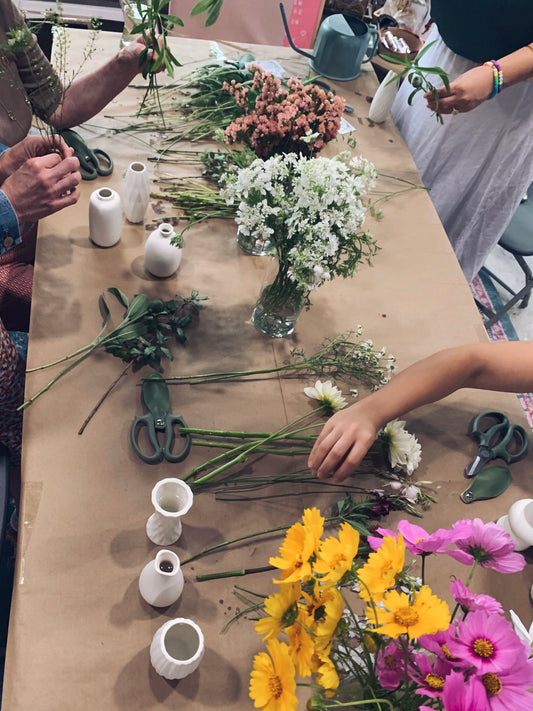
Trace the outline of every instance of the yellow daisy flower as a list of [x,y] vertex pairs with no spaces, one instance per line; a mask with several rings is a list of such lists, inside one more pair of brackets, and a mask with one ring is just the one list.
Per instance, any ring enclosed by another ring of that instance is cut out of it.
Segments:
[[340,528],[338,539],[334,537],[330,537],[323,541],[318,553],[318,557],[313,566],[314,572],[324,576],[321,582],[325,582],[333,584],[340,580],[344,574],[351,569],[354,557],[357,555],[359,543],[359,534],[349,523],[343,523]]
[[310,509],[305,509],[302,518],[303,525],[306,530],[314,539],[314,554],[318,552],[321,543],[321,539],[323,532],[323,528],[325,519],[320,513],[319,509],[314,507]]
[[393,590],[386,594],[383,599],[384,608],[367,605],[366,614],[370,622],[376,625],[375,632],[395,638],[402,634],[407,634],[409,638],[417,638],[424,635],[446,630],[450,623],[450,612],[447,603],[434,595],[428,586],[423,586],[411,602],[407,595]]
[[382,544],[377,551],[370,553],[367,563],[358,571],[358,577],[360,584],[360,597],[369,603],[371,597],[375,604],[381,601],[385,592],[395,584],[396,576],[403,570],[405,557],[405,543],[402,535],[398,534],[397,539],[393,536],[385,536]]
[[318,652],[315,656],[315,667],[316,681],[325,691],[325,696],[329,697],[333,696],[339,685],[339,677],[335,665],[327,654]]
[[311,663],[315,649],[313,639],[307,630],[309,621],[305,610],[301,610],[297,621],[291,627],[286,629],[287,637],[288,635],[289,650],[299,676],[306,677],[310,676],[312,672]]
[[327,596],[324,602],[324,612],[323,617],[317,624],[315,630],[315,648],[318,650],[324,650],[329,649],[333,640],[336,629],[343,613],[344,605],[343,599],[341,593],[335,588],[329,588],[330,595]]
[[296,695],[295,667],[290,656],[288,646],[274,638],[267,642],[268,655],[265,651],[258,653],[254,658],[250,681],[249,692],[250,697],[254,702],[254,706],[265,711],[296,711],[298,703]]
[[296,523],[288,530],[284,541],[279,550],[280,557],[270,557],[269,564],[282,570],[281,577],[286,582],[304,581],[310,578],[312,574],[312,570],[310,561],[315,549],[315,545],[314,536],[300,523]]
[[261,635],[265,635],[265,640],[277,636],[284,628],[293,624],[296,619],[298,614],[297,603],[301,595],[301,588],[299,583],[292,583],[288,584],[282,583],[278,592],[265,599],[264,608],[267,616],[256,621],[255,626],[256,632]]

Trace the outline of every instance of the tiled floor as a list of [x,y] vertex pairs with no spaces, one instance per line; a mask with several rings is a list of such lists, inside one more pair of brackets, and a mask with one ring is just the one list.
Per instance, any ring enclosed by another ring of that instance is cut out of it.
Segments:
[[[522,271],[513,256],[498,246],[491,252],[485,266],[493,272],[513,289],[516,291],[520,290],[524,284],[524,276]],[[521,309],[516,306],[509,311],[510,318],[520,340],[533,340],[533,294],[530,303],[525,309]],[[495,283],[503,302],[509,300],[510,296],[505,290]],[[533,257],[530,257],[525,260],[533,269]]]

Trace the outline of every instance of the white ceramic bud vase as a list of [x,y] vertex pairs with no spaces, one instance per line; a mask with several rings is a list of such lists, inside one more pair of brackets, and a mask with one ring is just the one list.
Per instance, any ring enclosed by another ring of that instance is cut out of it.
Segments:
[[204,656],[205,646],[203,634],[200,628],[194,621],[184,618],[176,618],[165,623],[157,630],[153,638],[150,649],[151,662],[156,672],[167,679],[182,679],[196,670]]
[[150,185],[147,167],[141,162],[135,161],[128,166],[123,183],[122,198],[124,215],[127,220],[132,223],[142,223],[144,219],[149,203],[150,197]]
[[154,276],[161,278],[167,278],[173,275],[177,270],[181,262],[182,252],[181,248],[173,245],[170,240],[175,236],[174,228],[168,223],[162,223],[159,227],[150,234],[145,244],[144,255],[144,261],[145,269]]
[[533,545],[533,499],[521,499],[512,504],[507,515],[501,517],[497,523],[503,527],[515,542],[515,550],[518,551],[524,550]]
[[156,607],[166,607],[172,604],[181,596],[184,585],[184,580],[178,556],[173,551],[162,549],[157,554],[154,560],[150,561],[142,570],[139,579],[139,590],[142,597],[147,603]]
[[116,244],[120,240],[122,228],[122,214],[121,199],[117,192],[110,188],[104,187],[93,192],[90,197],[89,204],[89,236],[92,242],[98,246],[103,247],[110,247]]
[[193,501],[193,492],[185,482],[176,478],[167,478],[159,481],[153,488],[151,498],[155,511],[149,518],[146,525],[147,536],[154,544],[167,546],[175,543],[181,535],[182,531],[181,519],[191,508]]

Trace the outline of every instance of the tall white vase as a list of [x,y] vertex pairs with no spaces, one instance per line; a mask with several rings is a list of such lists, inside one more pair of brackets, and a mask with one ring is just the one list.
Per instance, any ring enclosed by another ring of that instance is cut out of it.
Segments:
[[511,506],[507,515],[503,516],[497,521],[509,534],[515,542],[515,550],[520,551],[525,549],[533,545],[533,499],[521,499],[514,502]]
[[182,252],[181,248],[174,246],[170,241],[175,235],[173,227],[168,223],[162,223],[159,227],[150,234],[145,244],[144,255],[144,263],[146,270],[156,277],[165,278],[172,276],[177,270],[181,261]]
[[181,519],[191,508],[193,501],[193,492],[185,482],[176,478],[167,478],[159,481],[153,488],[151,498],[155,511],[149,518],[146,525],[147,536],[154,544],[167,546],[175,543],[181,535],[182,531]]
[[205,649],[205,643],[202,631],[194,621],[184,618],[176,618],[165,623],[157,630],[153,638],[150,649],[150,656],[152,665],[158,674],[168,679],[181,679],[187,676],[197,669],[203,657]]
[[154,560],[150,561],[142,570],[139,579],[139,591],[144,600],[155,607],[166,607],[174,603],[181,595],[184,585],[184,580],[178,556],[173,551],[162,549],[157,554]]
[[122,226],[122,216],[121,199],[117,192],[110,188],[104,187],[93,192],[90,197],[89,204],[89,236],[92,242],[98,246],[103,247],[110,247],[116,244],[119,240],[121,236]]
[[128,166],[123,183],[122,198],[124,215],[127,220],[132,223],[142,223],[144,219],[149,203],[150,197],[150,185],[148,171],[146,165],[138,161],[134,161]]

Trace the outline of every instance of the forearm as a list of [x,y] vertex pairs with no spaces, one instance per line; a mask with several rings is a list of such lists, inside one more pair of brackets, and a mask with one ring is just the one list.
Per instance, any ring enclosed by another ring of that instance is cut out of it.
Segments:
[[529,80],[533,78],[533,41],[532,43],[498,60],[502,69],[503,81],[503,89],[518,83]]
[[113,58],[97,69],[74,80],[70,86],[66,88],[64,98],[61,104],[49,118],[49,123],[59,130],[78,125],[90,119],[100,111],[118,94],[129,84],[139,71],[138,56],[130,51],[121,50]]

